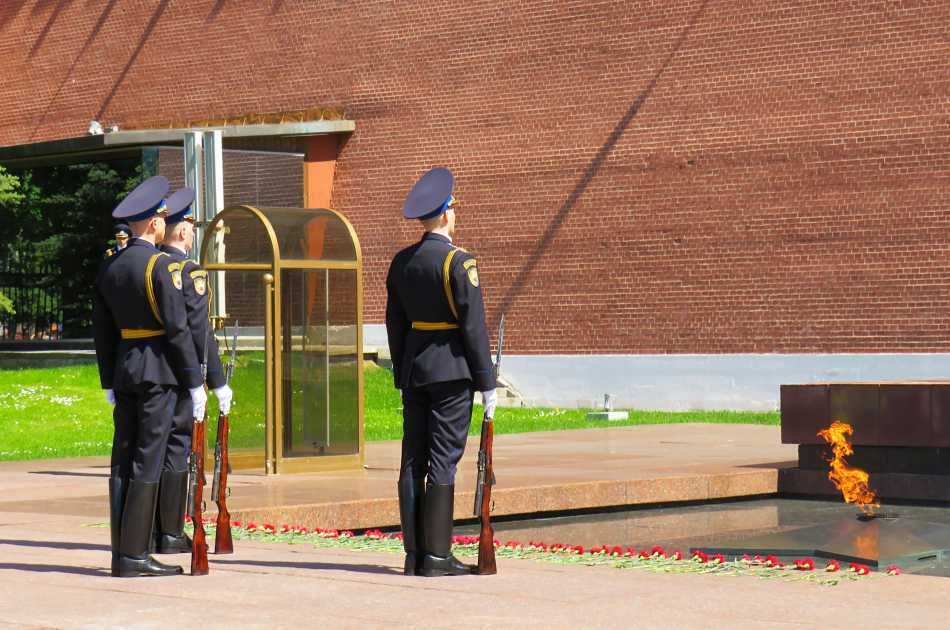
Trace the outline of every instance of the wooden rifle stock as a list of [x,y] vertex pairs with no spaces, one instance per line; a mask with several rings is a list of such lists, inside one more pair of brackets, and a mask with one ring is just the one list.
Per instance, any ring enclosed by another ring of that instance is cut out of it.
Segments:
[[[228,492],[229,450],[229,414],[219,412],[215,452],[215,463],[212,492],[218,511],[216,525],[215,554],[233,554],[233,542],[231,528],[230,514],[226,504]],[[230,360],[225,372],[225,384],[230,383],[236,363],[237,340],[238,336],[237,323],[235,321],[235,328],[230,351]]]
[[229,450],[228,440],[229,432],[229,415],[219,413],[215,454],[215,472],[212,491],[218,511],[216,526],[215,546],[214,553],[223,555],[233,553],[233,542],[232,538],[230,514],[226,505],[228,484]]
[[497,570],[496,565],[493,528],[490,521],[491,499],[491,489],[494,482],[494,476],[492,459],[493,443],[493,422],[491,418],[486,417],[483,419],[479,452],[480,468],[484,465],[484,469],[479,471],[478,482],[481,486],[479,511],[480,527],[478,561],[475,573],[479,575],[489,575],[496,574]]
[[189,511],[194,529],[192,543],[191,575],[207,575],[209,571],[207,551],[206,535],[203,522],[203,492],[205,484],[204,471],[204,446],[206,441],[205,432],[205,418],[196,418],[193,426],[190,471],[191,475],[189,493]]

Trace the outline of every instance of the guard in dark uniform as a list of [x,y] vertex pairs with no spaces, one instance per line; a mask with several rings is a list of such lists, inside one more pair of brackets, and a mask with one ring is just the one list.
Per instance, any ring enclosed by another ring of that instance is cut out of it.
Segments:
[[101,384],[113,409],[115,427],[110,476],[110,522],[112,538],[112,574],[119,577],[181,574],[181,567],[162,564],[149,556],[160,478],[179,386],[190,388],[194,414],[203,414],[205,398],[198,360],[187,322],[182,290],[181,263],[158,250],[154,244],[164,238],[165,197],[168,191],[168,180],[159,176],[146,180],[126,197],[112,215],[129,223],[134,236],[125,250],[104,260],[99,268],[94,301],[94,337]]
[[131,235],[131,230],[126,223],[116,223],[114,230],[114,235],[116,244],[105,252],[104,258],[107,258],[116,254],[123,250],[127,247],[129,239]]
[[[194,220],[192,209],[196,191],[186,187],[176,192],[166,200],[167,213],[165,237],[160,249],[181,265],[182,294],[184,298],[189,329],[197,357],[202,362],[207,355],[207,385],[215,393],[222,413],[228,414],[232,397],[231,389],[226,383],[217,345],[209,320],[210,293],[206,271],[188,257],[194,243]],[[191,449],[191,438],[194,419],[190,395],[187,387],[178,387],[172,428],[162,470],[157,513],[155,551],[161,554],[191,552],[191,541],[183,532],[188,480],[188,460]]]
[[421,220],[425,233],[419,242],[397,253],[388,272],[386,322],[396,387],[402,391],[404,423],[400,477],[398,484],[401,521],[406,555],[405,574],[432,576],[471,573],[471,568],[457,560],[451,553],[455,473],[464,450],[471,420],[474,390],[483,392],[487,412],[492,413],[496,402],[495,379],[475,258],[452,243],[457,203],[452,194],[454,179],[449,169],[435,168],[426,173],[415,185],[403,206],[404,217]]

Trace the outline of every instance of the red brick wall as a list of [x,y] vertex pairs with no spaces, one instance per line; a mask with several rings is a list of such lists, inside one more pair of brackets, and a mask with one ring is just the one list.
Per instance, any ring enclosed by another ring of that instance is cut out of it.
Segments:
[[504,306],[513,352],[593,352],[950,351],[950,86],[947,2],[727,1],[588,2],[584,1],[349,2],[287,1],[129,2],[64,0],[0,3],[0,144],[81,135],[92,117],[118,125],[338,105],[358,124],[338,161],[333,205],[354,220],[364,249],[367,322],[382,321],[384,278],[390,255],[416,237],[416,227],[399,219],[400,203],[413,180],[428,166],[442,163],[455,169],[462,206],[458,242],[477,253],[492,324]]

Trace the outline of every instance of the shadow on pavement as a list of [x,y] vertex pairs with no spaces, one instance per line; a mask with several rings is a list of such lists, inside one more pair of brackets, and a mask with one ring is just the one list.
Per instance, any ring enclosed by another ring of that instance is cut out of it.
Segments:
[[0,562],[0,570],[11,570],[44,573],[60,573],[82,575],[87,575],[101,577],[111,577],[109,568],[97,568],[57,565],[50,565],[23,563],[12,563]]
[[73,550],[111,551],[111,547],[107,545],[90,543],[72,542],[41,541],[9,539],[0,539],[0,545],[7,545],[27,547],[37,547],[58,549]]
[[322,570],[339,570],[352,572],[391,575],[402,575],[402,570],[380,565],[370,565],[322,562],[292,562],[243,560],[222,560],[212,559],[212,566],[217,565],[251,566],[260,567],[305,569]]
[[770,462],[765,463],[745,464],[737,465],[738,468],[774,469],[793,468],[798,466],[798,462],[794,460],[788,460],[790,461]]
[[111,475],[109,472],[101,473],[77,472],[67,471],[30,471],[29,474],[40,475],[67,476],[88,477],[107,478]]

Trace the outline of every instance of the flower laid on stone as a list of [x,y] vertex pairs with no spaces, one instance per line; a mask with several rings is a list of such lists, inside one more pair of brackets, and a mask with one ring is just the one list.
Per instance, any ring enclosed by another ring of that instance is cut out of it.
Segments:
[[764,564],[769,567],[778,568],[782,568],[786,565],[779,560],[777,556],[773,555],[767,555]]
[[[709,555],[701,550],[693,551],[686,562],[683,552],[676,550],[668,552],[661,546],[639,549],[632,547],[601,545],[586,549],[582,546],[559,543],[507,541],[503,543],[495,538],[493,543],[499,558],[526,559],[569,564],[604,565],[620,569],[638,569],[669,573],[713,573],[721,575],[748,575],[760,577],[813,582],[824,585],[833,585],[845,580],[858,580],[873,574],[867,565],[853,563],[845,573],[839,561],[829,559],[823,572],[815,572],[815,561],[810,558],[794,559],[788,567],[775,555],[745,555],[731,560],[722,554]],[[309,543],[322,547],[338,547],[361,551],[402,553],[402,533],[385,533],[378,529],[367,530],[358,536],[354,531],[265,523],[259,525],[253,521],[234,520],[231,524],[234,538],[278,542]],[[478,555],[478,536],[452,536],[455,554],[463,557]],[[209,537],[214,535],[214,519],[205,517]],[[887,575],[901,575],[900,567],[891,564],[886,571]]]

